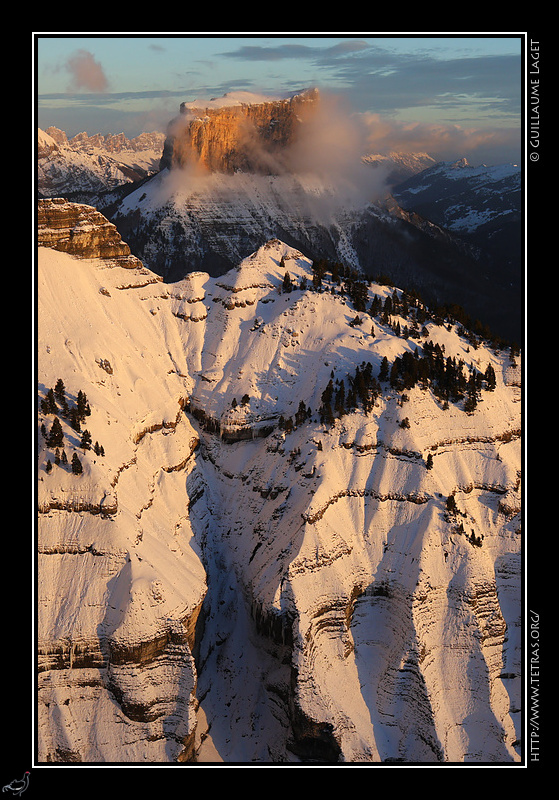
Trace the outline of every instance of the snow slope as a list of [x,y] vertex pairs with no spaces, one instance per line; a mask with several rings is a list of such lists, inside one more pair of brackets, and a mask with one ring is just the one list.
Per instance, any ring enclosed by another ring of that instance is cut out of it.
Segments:
[[[492,363],[498,380],[494,391],[483,391],[473,414],[452,403],[446,410],[429,389],[416,386],[403,395],[386,384],[371,410],[356,409],[327,426],[319,420],[320,397],[331,378],[348,380],[357,365],[370,362],[376,375],[383,361],[424,346],[425,335],[407,339],[394,333],[393,323],[365,314],[359,326],[349,297],[325,279],[322,292],[299,288],[303,278],[312,283],[312,262],[279,240],[272,240],[219,279],[200,272],[167,286],[147,272],[40,248],[38,262],[38,366],[40,399],[62,377],[71,402],[84,390],[92,410],[83,425],[104,448],[104,457],[80,450],[77,433],[62,419],[68,459],[77,451],[85,470],[78,476],[62,465],[44,469],[55,454],[38,432],[39,652],[39,760],[253,762],[360,762],[389,761],[512,762],[518,759],[520,701],[519,372],[506,353],[493,352],[483,342],[469,343],[455,324],[426,323],[427,338],[481,371]],[[303,423],[285,431],[279,421],[294,417],[302,400],[311,411]],[[370,284],[367,293],[387,298],[393,287]],[[286,269],[296,289],[280,291]],[[48,433],[54,416],[38,414]],[[445,501],[453,494],[457,510],[449,514]]]

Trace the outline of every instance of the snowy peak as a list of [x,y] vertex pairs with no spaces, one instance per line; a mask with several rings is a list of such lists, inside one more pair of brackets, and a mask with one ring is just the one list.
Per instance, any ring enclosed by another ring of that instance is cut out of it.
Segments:
[[466,158],[462,157],[451,164],[451,168],[454,169],[459,169],[464,168],[470,166]]
[[40,129],[38,129],[37,140],[37,149],[39,158],[46,157],[53,152],[59,150],[59,142],[51,135]]
[[[289,277],[298,281],[312,277],[312,262],[301,253],[278,239],[271,239],[255,252],[241,261],[239,265],[218,280],[217,285],[228,288],[235,293],[243,289],[258,288],[276,289],[280,292],[286,273],[290,273]],[[232,284],[227,282],[233,277]]]
[[464,191],[469,188],[484,191],[498,190],[500,182],[507,182],[515,188],[520,186],[521,170],[516,164],[502,164],[490,166],[482,165],[477,166],[470,165],[465,157],[453,162],[439,162],[412,177],[396,189],[401,193],[406,189],[411,192],[419,191],[423,188],[427,189],[435,180],[439,180],[439,188],[444,185],[444,181],[455,182],[454,191]]

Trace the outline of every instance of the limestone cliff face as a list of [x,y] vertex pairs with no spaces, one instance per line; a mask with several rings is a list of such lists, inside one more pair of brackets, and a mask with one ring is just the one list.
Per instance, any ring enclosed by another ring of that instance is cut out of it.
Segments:
[[[125,258],[130,256],[130,248],[122,239],[115,226],[92,206],[71,203],[61,198],[38,200],[37,223],[38,245],[47,247],[85,258]],[[133,258],[134,262],[140,263],[138,259]]]
[[301,125],[318,107],[319,95],[317,90],[308,90],[284,100],[255,103],[239,103],[227,106],[227,99],[218,107],[199,108],[185,103],[181,104],[180,116],[170,124],[160,167],[182,167],[193,164],[201,164],[212,172],[234,173],[238,171],[265,174],[277,174],[286,148],[296,140]]
[[61,198],[38,200],[37,224],[38,244],[75,255],[91,258],[121,256],[130,255],[130,249],[122,240],[115,227],[93,207],[81,204],[70,203]]

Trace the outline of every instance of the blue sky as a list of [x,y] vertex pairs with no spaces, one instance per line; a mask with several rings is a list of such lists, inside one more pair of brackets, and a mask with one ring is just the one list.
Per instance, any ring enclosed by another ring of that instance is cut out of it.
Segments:
[[37,125],[43,129],[52,125],[65,130],[70,137],[81,131],[135,135],[143,131],[162,130],[177,113],[181,102],[214,97],[239,89],[266,94],[284,93],[311,86],[343,97],[348,109],[360,115],[367,126],[370,152],[422,150],[444,159],[465,156],[473,163],[519,162],[521,151],[522,34],[346,35],[178,35],[57,35],[37,33],[35,58]]

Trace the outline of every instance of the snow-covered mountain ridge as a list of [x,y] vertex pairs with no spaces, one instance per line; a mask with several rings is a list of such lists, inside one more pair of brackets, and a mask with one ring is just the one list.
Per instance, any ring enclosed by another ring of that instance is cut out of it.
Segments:
[[37,188],[43,197],[67,197],[77,201],[93,203],[102,200],[106,205],[112,198],[111,193],[128,186],[135,184],[158,171],[165,135],[157,132],[141,134],[130,140],[122,134],[104,136],[100,134],[89,136],[84,132],[69,139],[64,131],[50,127],[46,132],[38,128],[37,145]]
[[519,220],[521,213],[521,168],[514,164],[504,164],[493,166],[482,165],[475,167],[469,164],[465,158],[454,162],[441,162],[409,178],[395,189],[396,198],[405,206],[422,213],[434,222],[456,232],[471,233],[482,227],[494,224],[504,215]]
[[[167,285],[138,262],[80,256],[57,249],[51,222],[37,264],[39,414],[38,467],[39,761],[53,761],[329,763],[391,761],[512,762],[518,759],[520,728],[520,421],[519,355],[496,351],[449,320],[436,320],[412,298],[391,287],[339,276],[275,238],[217,279],[201,271]],[[58,456],[50,438],[56,417],[63,432]],[[61,378],[65,391],[55,396],[56,414],[44,402]],[[88,409],[77,423],[74,411],[85,394]],[[82,473],[71,470],[74,452]],[[468,412],[468,384],[475,397]]]

